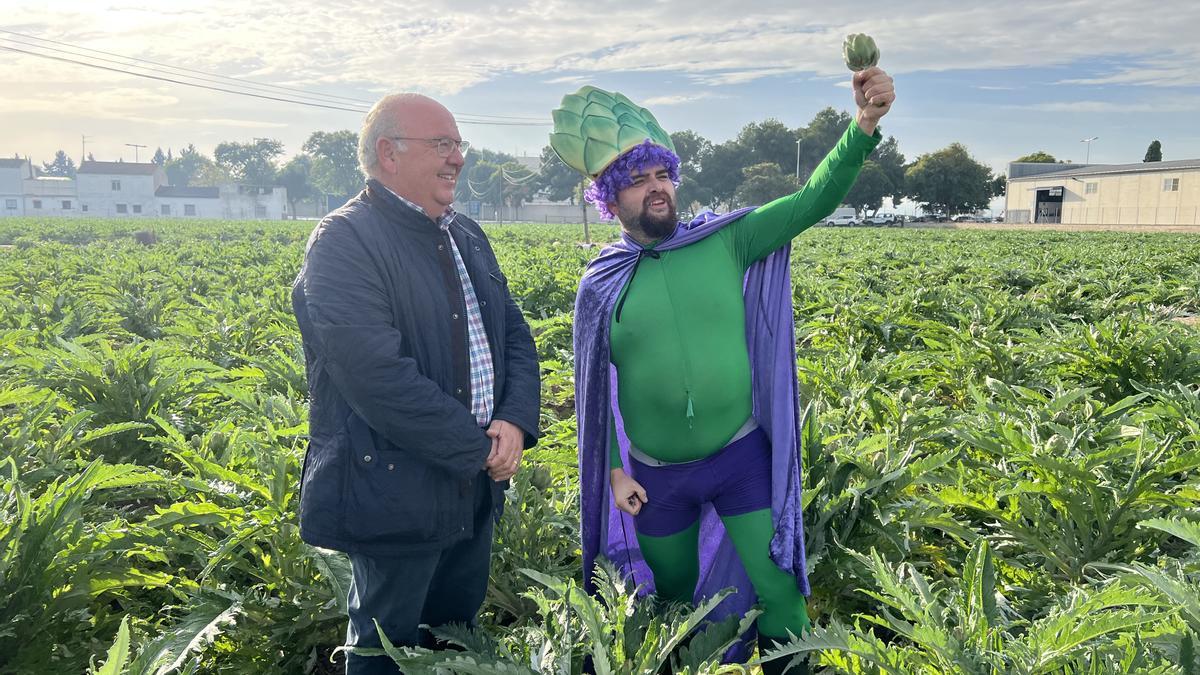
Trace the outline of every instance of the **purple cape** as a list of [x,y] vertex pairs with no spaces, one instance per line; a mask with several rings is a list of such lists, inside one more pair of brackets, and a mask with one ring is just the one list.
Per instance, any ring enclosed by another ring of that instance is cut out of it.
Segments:
[[[628,443],[617,405],[615,367],[611,366],[609,337],[612,312],[619,293],[629,279],[642,246],[623,234],[620,241],[606,248],[585,269],[577,295],[574,320],[575,377],[581,495],[581,527],[585,588],[593,591],[593,573],[597,555],[607,558],[646,593],[653,591],[653,577],[640,552],[632,518],[614,507],[609,484],[609,415],[616,411],[618,439],[623,459],[628,463]],[[770,546],[771,557],[778,567],[794,576],[802,593],[810,594],[805,561],[800,472],[798,394],[795,365],[794,325],[788,244],[749,267],[744,280],[746,335],[752,375],[753,414],[772,442],[772,516],[776,531]],[[716,620],[734,613],[743,614],[757,602],[751,583],[714,509],[708,504],[702,513],[700,536],[700,576],[695,599],[707,597],[724,588],[736,587],[739,591],[725,600],[713,615]],[[674,232],[655,247],[659,251],[675,250],[703,239],[749,212],[749,208],[722,215],[706,212],[689,223],[680,223]]]

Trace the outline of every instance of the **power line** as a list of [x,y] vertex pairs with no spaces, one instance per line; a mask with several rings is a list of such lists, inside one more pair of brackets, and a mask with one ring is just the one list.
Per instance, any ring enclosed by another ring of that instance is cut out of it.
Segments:
[[[79,51],[86,51],[113,56],[130,61],[140,61],[200,75],[188,75],[134,63],[126,63],[0,37],[9,44],[0,43],[0,49],[45,59],[158,81],[266,100],[348,112],[365,113],[371,103],[360,99],[309,92],[300,89],[245,81],[230,77],[81,47],[57,41],[27,35],[0,28],[0,32],[24,38],[63,45]],[[550,122],[521,117],[484,114],[462,113],[456,115],[456,121],[463,124],[498,126],[548,126]],[[267,93],[233,89],[229,87],[256,88]],[[138,68],[165,74],[157,75],[127,69]],[[362,101],[362,106],[352,103],[339,103],[332,99],[340,99],[353,102]],[[287,92],[296,92],[298,96],[278,93],[270,90],[275,89]],[[203,84],[178,78],[204,81],[221,85]],[[123,66],[123,68],[102,65],[96,61]],[[33,49],[51,52],[45,53]]]
[[[225,80],[231,80],[243,86],[275,89],[303,94],[314,94],[310,98],[316,97],[331,99],[341,99],[346,101],[371,105],[371,101],[366,100],[308,91],[300,89],[241,79],[145,59],[80,46],[69,43],[17,32],[0,28],[0,32],[26,39],[58,45],[78,51],[100,54],[130,61],[141,62],[207,77],[211,76]],[[104,61],[109,60],[80,54],[72,54]],[[161,70],[157,68],[146,68],[150,70]],[[46,47],[40,48],[51,49]]]

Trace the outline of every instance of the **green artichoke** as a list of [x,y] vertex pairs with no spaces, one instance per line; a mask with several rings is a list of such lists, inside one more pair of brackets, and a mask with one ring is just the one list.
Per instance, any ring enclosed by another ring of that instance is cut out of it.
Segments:
[[594,178],[624,152],[648,139],[675,152],[671,138],[660,126],[652,113],[636,104],[620,93],[606,91],[590,86],[584,86],[575,93],[564,96],[559,108],[553,111],[554,129],[550,136],[550,144],[565,164],[590,177]]
[[858,72],[875,66],[879,62],[880,52],[874,40],[866,34],[857,33],[846,36],[843,46],[843,52],[846,65],[851,71]]

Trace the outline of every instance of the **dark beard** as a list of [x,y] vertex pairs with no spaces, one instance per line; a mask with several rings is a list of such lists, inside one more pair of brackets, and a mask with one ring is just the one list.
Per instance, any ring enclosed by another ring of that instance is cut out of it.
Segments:
[[668,213],[661,217],[651,216],[649,212],[648,202],[652,198],[648,197],[640,213],[636,216],[634,224],[636,228],[641,230],[646,236],[653,240],[659,240],[671,234],[677,226],[677,213],[673,200],[664,195],[669,207]]

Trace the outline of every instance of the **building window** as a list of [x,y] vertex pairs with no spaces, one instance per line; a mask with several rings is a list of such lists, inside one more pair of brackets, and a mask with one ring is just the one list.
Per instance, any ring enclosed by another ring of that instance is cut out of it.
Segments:
[[166,216],[170,215],[170,204],[162,204],[161,207],[161,215]]
[[116,212],[119,214],[124,214],[128,213],[128,209],[127,205],[119,202],[116,206]]
[[32,201],[33,205],[33,209],[41,209],[42,207],[42,200],[36,199]]
[[184,204],[184,216],[196,216],[196,208],[194,204]]
[[11,210],[16,210],[18,207],[18,200],[14,199],[6,199],[6,209]]
[[135,214],[141,214],[142,212],[142,205],[138,204],[134,204],[133,206],[132,204],[132,212]]
[[84,212],[88,212],[89,208],[88,204],[85,203],[81,205],[81,211]]
[[1094,194],[1098,192],[1098,183],[1094,182],[1090,182],[1085,184],[1085,194]]
[[111,180],[111,191],[121,191],[121,184],[119,180]]
[[72,202],[69,200],[64,200],[60,203],[62,204],[62,209],[65,210],[72,210]]
[[1174,192],[1179,190],[1179,178],[1168,178],[1164,179],[1163,186],[1163,191]]
[[267,210],[266,206],[262,205],[256,205],[254,212],[255,218],[267,218]]

